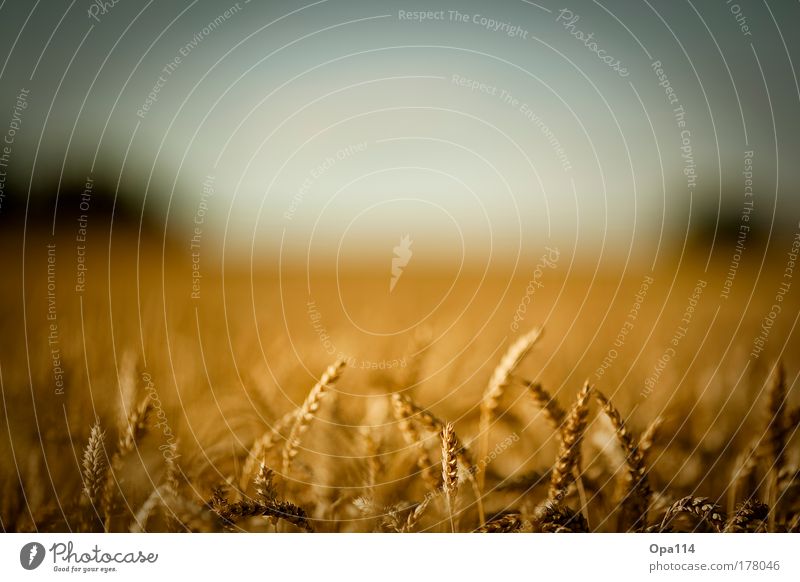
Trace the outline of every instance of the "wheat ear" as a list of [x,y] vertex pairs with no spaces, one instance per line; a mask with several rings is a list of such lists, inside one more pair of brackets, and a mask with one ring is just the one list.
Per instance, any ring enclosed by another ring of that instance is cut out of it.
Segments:
[[111,457],[109,469],[106,473],[107,477],[103,492],[102,506],[106,532],[110,530],[112,514],[114,510],[116,483],[115,473],[121,470],[124,457],[131,453],[147,432],[149,417],[152,410],[152,401],[146,395],[129,413],[121,430],[116,450]]
[[513,374],[541,336],[542,332],[541,328],[534,328],[533,330],[517,339],[509,348],[494,371],[481,399],[479,429],[480,439],[478,473],[477,477],[479,490],[483,492],[485,481],[484,473],[489,447],[489,432],[497,409],[506,387],[511,383]]
[[365,427],[362,432],[364,448],[366,455],[366,469],[367,479],[366,488],[368,495],[374,499],[376,496],[376,490],[379,480],[384,468],[381,458],[380,444],[376,441],[370,428]]
[[651,495],[644,458],[637,445],[637,441],[628,430],[619,412],[601,391],[594,389],[595,397],[602,409],[614,428],[617,439],[625,455],[627,469],[624,495],[621,506],[619,530],[624,531],[630,530],[640,531],[645,527],[647,520],[647,513]]
[[664,423],[664,417],[659,415],[649,424],[641,435],[637,447],[645,464],[647,464],[648,454],[657,440],[660,431]]
[[275,422],[272,427],[260,436],[253,444],[244,463],[240,478],[240,487],[244,490],[253,480],[261,464],[265,462],[267,456],[272,450],[281,437],[283,431],[292,425],[297,418],[297,410],[292,410]]
[[277,500],[278,494],[277,488],[274,484],[274,473],[266,464],[261,463],[258,473],[254,480],[257,494],[266,502],[273,502]]
[[441,432],[442,456],[442,488],[449,517],[451,526],[451,531],[455,534],[455,526],[454,515],[458,484],[458,464],[457,453],[460,446],[452,423],[446,423]]
[[288,477],[292,461],[296,457],[302,436],[307,430],[319,408],[322,399],[330,388],[336,383],[345,365],[344,361],[340,359],[328,367],[320,379],[311,390],[298,411],[283,450],[282,461],[282,471],[284,478]]
[[407,443],[414,446],[417,452],[416,462],[424,482],[429,491],[434,492],[438,490],[440,486],[440,481],[439,477],[434,469],[433,463],[421,435],[412,421],[413,411],[409,406],[407,400],[395,393],[391,397],[393,413],[399,425],[400,431]]
[[[415,421],[428,431],[439,435],[446,424],[443,421],[428,411],[415,404],[409,397],[395,393],[392,398],[395,405],[395,412],[404,418]],[[476,504],[481,524],[485,519],[485,514],[479,488],[475,477],[476,467],[466,447],[456,437],[457,443],[457,459],[463,466],[476,498]]]
[[127,419],[126,423],[119,440],[117,449],[115,456],[119,458],[123,457],[133,451],[144,436],[147,431],[149,417],[152,410],[152,403],[149,396],[145,396],[131,412]]
[[212,496],[207,505],[212,511],[218,515],[227,529],[233,529],[239,521],[254,517],[266,517],[274,523],[278,520],[282,520],[308,532],[314,532],[305,510],[292,503],[278,499],[277,492],[273,482],[274,473],[262,462],[255,480],[255,486],[259,496],[258,500],[246,499],[235,502],[229,501],[225,487],[218,487],[213,490]]
[[90,432],[88,443],[84,451],[82,463],[83,467],[84,494],[93,508],[96,508],[98,503],[102,497],[102,493],[106,482],[106,476],[107,468],[105,448],[105,434],[100,425],[99,420],[97,420]]
[[560,449],[551,476],[551,482],[548,497],[549,501],[556,505],[561,505],[566,497],[569,488],[575,478],[575,472],[580,456],[581,444],[587,423],[588,411],[588,402],[591,389],[589,384],[585,383],[579,392],[576,400],[566,418],[560,434]]
[[[566,417],[566,413],[558,400],[543,388],[540,383],[524,381],[533,400],[535,405],[543,412],[548,422],[554,430],[560,431]],[[588,504],[588,500],[581,475],[580,454],[573,470],[576,485],[581,505],[581,511],[584,512]]]
[[524,382],[536,406],[544,413],[545,417],[551,426],[556,430],[560,430],[566,416],[566,413],[556,398],[552,396],[544,389],[540,383],[532,382]]
[[105,446],[105,434],[98,419],[92,427],[86,448],[84,450],[82,461],[83,493],[87,502],[88,506],[82,514],[81,523],[81,529],[91,530],[91,523],[96,523],[101,504],[104,498],[104,490],[108,481],[108,467]]
[[433,498],[433,496],[429,494],[424,497],[422,501],[415,506],[413,510],[409,512],[408,516],[404,525],[401,529],[401,533],[413,532],[422,516]]
[[306,512],[301,508],[291,503],[285,501],[270,503],[248,500],[243,500],[222,506],[219,510],[220,517],[227,522],[229,528],[243,519],[259,516],[282,520],[308,532],[314,531],[308,519]]

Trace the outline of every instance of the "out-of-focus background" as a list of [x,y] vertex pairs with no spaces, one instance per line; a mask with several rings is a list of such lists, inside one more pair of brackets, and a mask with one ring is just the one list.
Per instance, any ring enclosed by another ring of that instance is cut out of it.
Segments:
[[[471,436],[478,432],[478,404],[492,370],[512,341],[538,324],[546,333],[519,372],[568,402],[585,379],[605,390],[638,428],[662,414],[687,461],[676,464],[669,484],[700,493],[730,471],[734,449],[747,444],[774,362],[784,360],[790,386],[797,376],[800,228],[800,96],[795,65],[800,57],[792,26],[800,16],[797,2],[574,2],[567,7],[547,2],[249,2],[5,2],[0,5],[0,359],[4,435],[0,441],[7,530],[27,511],[75,494],[81,454],[93,419],[115,419],[129,392],[148,393],[160,402],[155,444],[179,440],[188,467],[223,478],[234,471],[255,437],[301,401],[327,364],[343,357],[349,365],[335,392],[339,416],[321,416],[322,434],[306,446],[307,461],[345,456],[363,427],[387,426],[386,395],[402,387]],[[524,418],[535,412],[522,391],[511,389],[503,405],[532,442],[542,442],[544,431]],[[497,460],[497,471],[510,475],[551,458],[555,443]]]

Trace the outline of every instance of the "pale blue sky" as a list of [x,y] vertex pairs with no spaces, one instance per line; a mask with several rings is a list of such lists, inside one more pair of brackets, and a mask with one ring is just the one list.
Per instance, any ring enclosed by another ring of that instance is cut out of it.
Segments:
[[[24,195],[33,170],[33,190],[57,187],[60,175],[79,181],[90,172],[111,191],[117,184],[171,233],[183,233],[193,226],[206,175],[214,175],[214,191],[202,228],[215,245],[276,254],[279,246],[296,255],[365,255],[394,245],[403,233],[444,256],[497,257],[549,242],[578,250],[651,248],[660,237],[672,243],[689,217],[690,185],[683,171],[681,131],[687,129],[697,181],[692,194],[693,210],[716,210],[721,195],[735,215],[741,203],[743,152],[753,150],[757,183],[756,214],[769,225],[778,199],[778,219],[797,215],[799,98],[793,67],[800,55],[792,27],[800,18],[798,2],[613,2],[341,2],[137,2],[121,0],[104,14],[88,15],[92,3],[8,1],[0,8],[0,54],[10,56],[2,68],[1,119],[10,116],[20,87],[32,92],[13,151],[9,182]],[[652,64],[659,60],[678,101],[671,105]],[[419,22],[399,15],[418,10],[436,10],[435,19]],[[684,107],[686,128],[679,127],[673,108]],[[625,76],[601,60],[601,55],[624,66]],[[146,112],[140,111],[157,85],[159,94]]]

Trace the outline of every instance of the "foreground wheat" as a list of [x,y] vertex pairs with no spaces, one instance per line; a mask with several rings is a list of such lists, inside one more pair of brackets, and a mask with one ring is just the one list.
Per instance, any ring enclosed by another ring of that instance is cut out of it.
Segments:
[[292,461],[296,457],[302,436],[307,430],[320,406],[320,402],[327,392],[338,380],[345,365],[344,360],[338,360],[328,367],[320,379],[314,386],[298,411],[283,450],[282,457],[283,461],[282,470],[283,475],[288,478]]
[[524,359],[530,352],[543,333],[540,327],[534,329],[514,342],[503,357],[493,373],[482,398],[480,412],[480,441],[478,470],[478,489],[483,493],[485,482],[485,475],[486,459],[489,447],[489,432],[497,409],[505,389],[512,381],[512,376]]
[[[677,473],[700,447],[697,442],[658,438],[668,422],[663,418],[626,418],[602,389],[584,383],[567,409],[539,383],[526,381],[513,372],[539,336],[528,334],[506,354],[472,415],[447,409],[434,413],[405,394],[392,391],[401,383],[386,382],[377,417],[363,416],[362,424],[322,423],[313,427],[343,447],[341,454],[309,467],[298,458],[302,440],[318,416],[322,402],[345,369],[340,361],[328,367],[298,407],[277,418],[263,435],[255,439],[240,470],[238,453],[213,458],[209,465],[178,457],[177,444],[162,445],[150,421],[154,404],[128,386],[125,411],[116,428],[99,420],[88,422],[87,442],[82,443],[74,491],[80,492],[78,503],[31,510],[33,528],[42,531],[261,531],[302,532],[323,531],[448,532],[585,532],[591,529],[656,532],[800,532],[800,470],[796,439],[800,422],[800,408],[790,406],[792,389],[782,366],[775,366],[758,407],[767,412],[764,422],[742,425],[742,441],[735,446],[741,458],[728,478],[720,482],[676,485]],[[526,388],[537,410],[524,406],[508,415],[515,436],[476,462],[467,446],[470,427],[477,426],[477,443],[486,435],[485,422],[495,420],[503,392],[513,382]],[[530,457],[543,441],[524,430],[541,415],[557,439],[558,451]],[[598,421],[611,423],[615,446],[596,440]],[[154,486],[143,489],[130,477],[143,468]],[[343,418],[337,399],[329,399],[332,418]],[[20,522],[4,518],[5,529],[24,529]],[[512,466],[519,461],[532,463],[518,473]],[[487,486],[481,492],[475,479],[479,473]],[[288,485],[293,469],[304,476]],[[459,434],[446,418],[458,418]],[[727,497],[727,512],[719,503]]]

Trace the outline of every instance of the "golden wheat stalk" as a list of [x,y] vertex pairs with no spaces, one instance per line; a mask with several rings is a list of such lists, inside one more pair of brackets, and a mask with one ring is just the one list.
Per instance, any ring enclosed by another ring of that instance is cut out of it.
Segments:
[[563,504],[570,486],[575,481],[575,472],[580,456],[581,444],[586,426],[588,414],[588,402],[591,388],[587,381],[579,392],[576,400],[567,416],[560,434],[560,449],[551,476],[551,482],[548,494],[548,500],[556,506]]
[[566,413],[556,398],[552,396],[544,389],[540,383],[526,381],[525,384],[536,406],[541,410],[552,427],[556,430],[560,430],[566,416]]
[[382,513],[379,527],[380,527],[379,531],[389,531],[397,533],[401,532],[404,526],[400,518],[401,504],[394,504],[390,506],[381,508]]
[[778,473],[782,470],[785,460],[785,452],[788,430],[785,413],[788,394],[785,378],[785,373],[782,364],[777,363],[773,373],[773,379],[767,395],[767,438],[766,445],[769,452],[773,472]]
[[458,484],[458,465],[457,452],[460,445],[456,436],[454,428],[451,423],[446,423],[441,432],[442,456],[442,488],[450,521],[452,533],[455,533],[455,526],[454,515]]
[[84,494],[88,500],[91,507],[96,508],[102,496],[107,477],[106,475],[107,469],[105,446],[105,434],[98,419],[91,429],[88,443],[84,451],[82,462],[83,470]]
[[[409,397],[396,393],[392,395],[396,413],[403,418],[415,421],[428,431],[439,435],[446,424],[443,421],[428,411],[415,404]],[[476,505],[481,523],[485,520],[485,516],[482,499],[475,475],[477,469],[467,449],[459,439],[455,436],[457,443],[457,458],[464,468],[476,498]]]
[[[437,434],[441,433],[445,423],[427,410],[422,408],[416,404],[408,397],[398,394],[394,394],[393,396],[399,404],[401,411],[400,413],[404,418],[418,422],[424,428],[430,432]],[[475,472],[475,466],[468,451],[461,441],[458,439],[458,459],[467,471],[473,473]]]
[[320,406],[320,402],[327,392],[338,380],[345,365],[344,361],[340,359],[327,368],[320,379],[311,390],[299,410],[284,447],[282,458],[282,471],[284,478],[288,478],[292,461],[296,457],[302,436],[307,430]]
[[501,399],[506,388],[512,381],[513,374],[541,336],[542,330],[537,327],[519,338],[511,345],[495,369],[485,390],[481,401],[480,412],[479,432],[480,438],[478,471],[477,478],[479,491],[483,491],[485,483],[485,467],[489,449],[489,432]]
[[270,429],[261,435],[252,445],[243,466],[239,482],[242,489],[246,489],[253,479],[259,469],[260,465],[266,461],[269,454],[273,449],[285,430],[291,426],[297,418],[298,410],[292,410],[276,421]]
[[371,497],[375,498],[376,494],[376,489],[380,476],[384,469],[380,453],[380,445],[375,439],[370,428],[365,427],[362,432],[364,448],[366,455],[366,471],[367,477],[366,490]]
[[429,491],[434,492],[440,488],[440,481],[439,477],[435,471],[433,463],[424,442],[419,432],[412,421],[413,412],[410,408],[406,399],[396,393],[391,396],[393,413],[398,423],[401,433],[408,444],[412,445],[416,448],[417,454],[416,462],[424,482]]
[[278,491],[274,484],[274,472],[266,464],[261,463],[258,473],[254,480],[257,494],[266,502],[274,502],[278,496]]
[[120,437],[115,455],[117,458],[121,458],[133,451],[144,436],[147,431],[150,413],[152,412],[152,402],[148,396],[145,396],[131,412],[127,418]]
[[648,455],[658,437],[660,431],[664,423],[664,417],[659,415],[648,425],[641,435],[637,447],[642,457],[643,462],[647,464]]
[[[539,383],[526,381],[522,381],[527,388],[535,404],[544,414],[548,422],[554,430],[560,431],[566,417],[566,412],[556,398],[549,394]],[[581,475],[581,461],[580,454],[573,470],[575,481],[581,504],[581,512],[584,513],[588,504],[588,500]]]
[[177,441],[169,445],[168,449],[171,454],[164,456],[166,465],[165,476],[165,480],[169,493],[174,495],[177,494],[180,487],[180,481],[182,474],[180,467],[177,460],[179,456],[178,453],[178,443]]
[[422,501],[415,506],[413,510],[409,512],[407,519],[400,531],[402,533],[406,533],[413,532],[422,516],[433,498],[433,495],[428,494],[424,497]]
[[112,515],[114,511],[115,499],[115,492],[119,489],[116,477],[116,473],[120,471],[125,457],[136,449],[138,444],[147,432],[149,419],[152,409],[152,402],[148,396],[144,396],[135,407],[130,410],[121,428],[116,450],[112,456],[109,468],[106,473],[106,483],[103,488],[102,508],[106,532],[110,530]]
[[624,531],[631,529],[635,531],[640,531],[646,526],[648,509],[651,495],[644,458],[637,445],[637,441],[627,428],[619,412],[600,390],[594,389],[594,394],[603,411],[612,424],[618,441],[625,455],[627,469],[624,494],[621,506],[619,530]]

